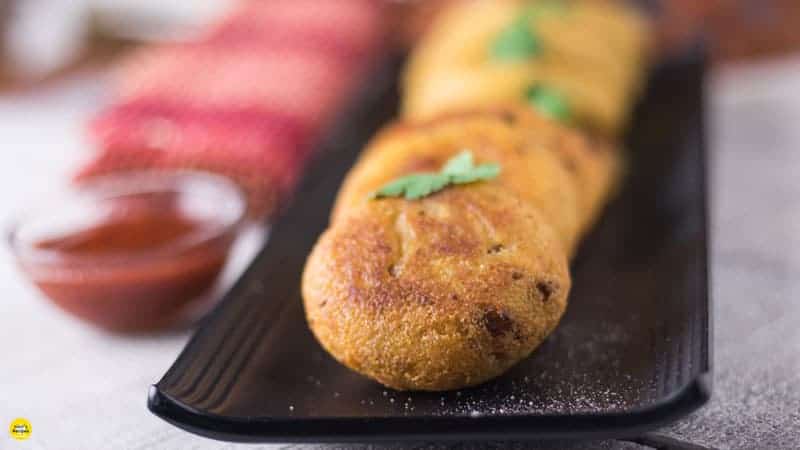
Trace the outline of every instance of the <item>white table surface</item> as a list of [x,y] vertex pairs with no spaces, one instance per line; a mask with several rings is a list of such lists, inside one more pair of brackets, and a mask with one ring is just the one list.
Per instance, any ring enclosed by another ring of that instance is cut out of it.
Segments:
[[[662,432],[667,435],[719,448],[789,448],[800,440],[800,333],[800,306],[788,311],[782,304],[799,301],[800,273],[800,60],[757,67],[727,69],[712,76],[709,126],[712,155],[712,275],[714,284],[717,382],[714,399],[706,409]],[[0,249],[0,344],[6,348],[0,359],[0,428],[5,429],[15,416],[30,419],[33,431],[29,441],[12,441],[6,432],[0,433],[0,449],[164,449],[277,448],[281,446],[248,446],[216,442],[185,433],[150,414],[145,407],[147,390],[169,367],[189,337],[188,332],[132,337],[112,336],[85,326],[54,308],[22,279],[5,247]],[[95,78],[77,78],[32,94],[0,97],[0,224],[6,224],[19,208],[66,183],[71,169],[88,154],[82,126],[85,118],[102,102],[102,86]],[[258,236],[252,234],[238,249],[226,279],[233,278],[257,247]],[[644,448],[628,443],[598,442],[580,448]]]

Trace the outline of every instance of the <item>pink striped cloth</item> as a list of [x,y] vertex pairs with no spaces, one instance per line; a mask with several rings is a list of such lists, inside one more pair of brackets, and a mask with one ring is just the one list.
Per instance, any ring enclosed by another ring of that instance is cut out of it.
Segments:
[[272,214],[291,193],[313,153],[315,143],[355,90],[384,45],[382,10],[377,0],[252,0],[244,2],[223,20],[213,26],[197,42],[149,47],[132,54],[118,69],[113,89],[114,101],[90,123],[89,130],[99,149],[98,155],[78,171],[77,180],[125,170],[156,169],[171,170],[192,169],[205,170],[225,175],[236,181],[247,192],[253,215]]

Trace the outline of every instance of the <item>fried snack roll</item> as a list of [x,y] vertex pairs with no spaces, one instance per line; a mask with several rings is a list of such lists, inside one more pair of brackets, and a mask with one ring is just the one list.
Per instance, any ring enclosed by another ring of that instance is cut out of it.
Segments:
[[455,3],[441,14],[413,52],[404,77],[404,115],[415,118],[430,117],[445,111],[528,99],[534,106],[539,107],[538,91],[544,90],[548,97],[557,97],[568,117],[562,117],[585,129],[607,136],[616,136],[626,121],[632,101],[639,88],[648,44],[647,23],[634,11],[614,1],[558,1],[473,0]]
[[565,309],[570,283],[566,256],[554,232],[538,210],[495,181],[453,187],[419,200],[390,198],[363,203],[336,222],[321,237],[309,257],[303,276],[302,292],[308,325],[324,348],[342,364],[389,387],[400,390],[449,390],[478,384],[499,375],[530,354],[556,326]]
[[497,182],[518,195],[522,199],[540,210],[543,217],[554,229],[570,256],[581,236],[590,226],[612,189],[618,172],[617,153],[595,143],[595,148],[578,133],[540,115],[525,106],[507,106],[488,109],[453,113],[425,121],[403,121],[389,127],[376,137],[342,185],[332,216],[332,221],[336,222],[349,211],[368,201],[369,195],[389,181],[413,172],[436,171],[449,159],[464,149],[471,150],[478,162],[491,161],[501,164],[502,173]]
[[[371,142],[341,188],[328,228],[309,256],[303,276],[302,291],[308,325],[324,348],[344,365],[387,386],[401,390],[446,390],[475,385],[497,376],[528,355],[550,334],[563,314],[571,282],[567,265],[576,245],[596,219],[620,178],[621,153],[609,145],[623,126],[644,65],[646,28],[639,16],[612,2],[539,0],[535,2],[474,0],[455,4],[439,18],[413,55],[405,76],[404,119],[386,128]],[[477,164],[496,163],[502,170],[475,183],[421,191],[430,195],[406,193],[407,198],[375,198],[370,194],[396,195],[398,183],[442,183],[440,169],[458,160],[467,149]]]
[[496,114],[502,114],[533,142],[554,149],[564,166],[574,179],[578,188],[579,211],[579,238],[583,237],[593,226],[619,185],[624,171],[623,153],[604,139],[590,136],[577,130],[571,129],[524,106],[519,105],[488,109]]

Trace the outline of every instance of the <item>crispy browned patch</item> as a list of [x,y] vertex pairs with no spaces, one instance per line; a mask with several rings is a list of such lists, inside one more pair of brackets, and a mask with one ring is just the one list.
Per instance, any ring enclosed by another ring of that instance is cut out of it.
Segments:
[[489,310],[482,316],[482,323],[492,337],[497,337],[505,335],[511,332],[514,324],[513,320],[504,313],[493,310]]
[[553,294],[557,291],[556,283],[549,280],[544,281],[539,281],[536,283],[536,287],[540,294],[543,302],[548,302]]

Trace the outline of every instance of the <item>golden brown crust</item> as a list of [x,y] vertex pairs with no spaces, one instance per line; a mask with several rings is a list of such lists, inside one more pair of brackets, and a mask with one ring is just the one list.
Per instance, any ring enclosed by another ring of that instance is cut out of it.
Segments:
[[404,390],[445,390],[478,384],[498,375],[532,352],[554,328],[564,311],[570,282],[565,254],[553,232],[537,210],[493,181],[447,189],[418,201],[387,199],[365,202],[335,223],[320,239],[309,258],[303,277],[303,298],[310,327],[323,346],[343,364],[392,388]]
[[530,19],[541,42],[542,51],[536,57],[510,61],[491,58],[491,45],[508,25],[519,18],[531,3],[514,0],[471,0],[451,5],[440,14],[412,53],[404,77],[403,115],[415,118],[432,117],[442,112],[497,103],[521,101],[531,86],[542,84],[561,92],[567,97],[573,117],[579,126],[599,131],[608,136],[615,136],[624,126],[632,101],[640,86],[649,40],[648,23],[633,10],[617,2],[601,2],[587,1],[571,2],[561,11]]
[[434,120],[416,123],[401,122],[382,133],[354,168],[341,188],[334,211],[333,220],[357,205],[365,202],[370,193],[397,177],[414,172],[436,172],[451,158],[466,149],[472,152],[477,163],[496,162],[502,167],[497,181],[529,203],[539,208],[546,221],[552,225],[567,250],[571,251],[578,236],[579,222],[577,186],[571,174],[567,172],[558,155],[548,147],[531,140],[508,123],[503,115],[483,112],[466,112],[440,117]]
[[[375,137],[342,186],[329,227],[311,252],[303,276],[303,296],[308,324],[323,347],[344,365],[387,386],[402,390],[446,390],[475,385],[499,375],[529,354],[553,331],[565,309],[570,285],[567,262],[576,243],[595,220],[618,180],[620,153],[608,145],[536,113],[524,100],[526,90],[539,82],[567,95],[573,124],[613,138],[621,126],[640,74],[643,30],[637,30],[637,20],[617,10],[580,3],[568,13],[569,21],[542,19],[536,26],[547,49],[541,58],[523,61],[487,61],[487,46],[520,12],[523,4],[516,0],[483,0],[454,7],[439,19],[414,53],[405,76],[404,110],[409,119],[391,125]],[[497,162],[502,174],[489,181],[450,187],[419,200],[396,198],[369,200],[368,195],[390,181],[408,173],[438,171],[452,156],[469,149],[478,163]]]
[[[346,180],[338,197],[330,229],[323,234],[309,258],[303,278],[303,297],[310,327],[323,346],[343,364],[387,386],[403,390],[444,390],[474,385],[497,376],[534,350],[555,327],[565,309],[570,280],[567,268],[568,251],[601,208],[616,178],[616,152],[532,111],[528,106],[502,106],[448,113],[426,121],[400,121],[378,133]],[[420,200],[389,199],[369,200],[368,195],[393,178],[412,172],[440,170],[444,162],[462,150],[471,150],[478,163],[490,161],[501,164],[501,175],[490,181],[448,188]]]
[[558,154],[565,169],[572,174],[578,188],[579,210],[579,238],[583,237],[596,221],[611,196],[619,185],[622,174],[622,151],[599,137],[594,137],[568,128],[544,117],[525,106],[519,104],[515,107],[510,106],[502,109],[515,117],[514,123],[520,128],[528,131],[529,138],[538,141],[539,145],[551,148]]
[[543,117],[524,105],[517,105],[458,111],[421,121],[401,121],[383,130],[368,147],[343,184],[332,217],[333,222],[355,206],[367,201],[368,195],[390,180],[411,172],[438,170],[451,157],[465,149],[471,150],[478,162],[497,162],[503,167],[498,182],[541,210],[546,220],[551,223],[569,254],[597,215],[617,179],[617,154],[606,146],[588,140],[569,128]]

